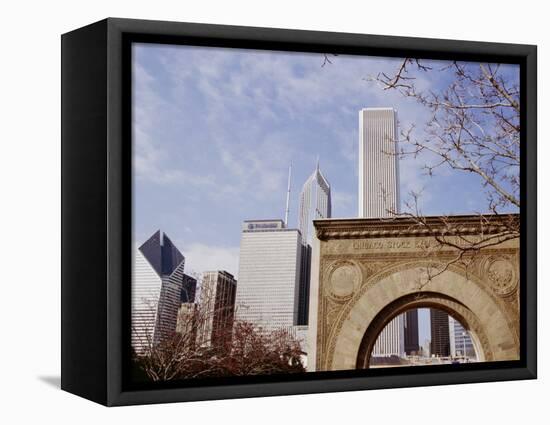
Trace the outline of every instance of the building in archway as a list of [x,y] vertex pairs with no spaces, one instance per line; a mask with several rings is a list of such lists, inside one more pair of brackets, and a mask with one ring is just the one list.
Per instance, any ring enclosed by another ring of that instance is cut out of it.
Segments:
[[418,354],[420,349],[419,340],[419,329],[418,312],[417,308],[412,310],[408,311],[404,314],[404,347],[406,355],[411,355]]
[[476,355],[472,340],[469,334],[459,322],[449,315],[449,331],[450,353],[451,357],[462,357],[475,358]]
[[400,314],[389,322],[380,333],[373,348],[372,353],[372,357],[399,357],[397,358],[405,357],[406,353],[405,348],[405,314]]
[[448,313],[437,309],[430,309],[430,321],[431,343],[431,347],[430,351],[432,356],[441,357],[446,357],[450,355],[449,319]]
[[[470,335],[479,361],[519,360],[519,238],[512,238],[498,242],[503,231],[502,216],[485,216],[483,221],[479,216],[426,217],[426,225],[422,226],[407,218],[315,220],[317,238],[313,245],[309,330],[308,370],[342,370],[368,367],[372,351],[378,335],[393,318],[409,310],[417,308],[435,308],[443,311],[460,321]],[[478,238],[489,235],[495,238],[496,243],[458,261],[456,248],[441,246],[434,237],[444,235],[450,224],[456,231],[453,236],[446,236],[457,243],[460,238]],[[518,215],[510,215],[507,219],[518,220]]]

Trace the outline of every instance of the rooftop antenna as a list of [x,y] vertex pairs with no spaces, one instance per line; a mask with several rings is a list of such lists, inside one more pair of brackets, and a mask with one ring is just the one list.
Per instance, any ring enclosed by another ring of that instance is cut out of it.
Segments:
[[317,157],[316,170],[319,171],[320,165],[320,157],[318,154]]
[[291,162],[289,166],[288,179],[288,184],[286,201],[285,220],[285,227],[289,228],[288,227],[288,223],[289,207],[290,198],[291,184],[291,166],[292,168]]

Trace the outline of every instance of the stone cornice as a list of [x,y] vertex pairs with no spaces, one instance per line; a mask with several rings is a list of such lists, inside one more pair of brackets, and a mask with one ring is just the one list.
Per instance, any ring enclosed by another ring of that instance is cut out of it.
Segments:
[[519,221],[519,214],[510,214],[506,215],[487,215],[431,216],[422,218],[424,225],[408,217],[384,218],[377,219],[369,218],[337,219],[331,219],[313,220],[319,240],[334,239],[375,238],[400,237],[414,237],[444,235],[479,235],[481,230],[486,235],[506,232],[509,228],[506,223]]

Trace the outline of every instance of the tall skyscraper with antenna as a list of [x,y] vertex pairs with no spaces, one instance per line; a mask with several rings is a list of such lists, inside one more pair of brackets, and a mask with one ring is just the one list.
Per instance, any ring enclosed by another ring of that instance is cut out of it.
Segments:
[[331,191],[329,183],[320,171],[319,162],[318,160],[316,168],[303,185],[300,195],[299,214],[299,229],[302,235],[302,240],[306,243],[310,245],[312,244],[314,228],[313,227],[313,220],[321,218],[331,218]]
[[319,165],[319,160],[317,160],[316,168],[303,185],[300,195],[299,214],[299,223],[298,227],[302,236],[302,254],[299,296],[298,325],[308,325],[309,301],[309,293],[311,270],[311,260],[312,244],[314,233],[313,220],[323,218],[330,218],[332,210],[330,184],[321,172]]
[[300,230],[289,226],[289,218],[292,169],[290,165],[288,173],[288,179],[284,219],[265,219],[247,220],[243,221],[239,260],[239,281],[236,293],[236,319],[251,323],[265,331],[282,329],[295,335],[305,350],[307,345],[306,339],[307,333],[303,327],[301,318],[303,301],[301,297],[303,289],[303,256],[304,250]]

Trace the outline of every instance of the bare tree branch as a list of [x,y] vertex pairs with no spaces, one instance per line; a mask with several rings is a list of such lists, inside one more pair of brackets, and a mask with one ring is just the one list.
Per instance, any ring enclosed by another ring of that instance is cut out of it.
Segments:
[[[452,227],[454,222],[446,217],[441,218],[446,235],[436,234],[435,239],[440,246],[456,249],[456,257],[449,260],[443,271],[453,264],[463,261],[481,250],[519,237],[519,223],[515,215],[512,220],[507,213],[520,210],[520,183],[519,178],[520,156],[520,121],[519,82],[508,74],[498,65],[453,62],[438,71],[416,59],[404,58],[393,74],[381,73],[367,80],[377,84],[384,90],[396,90],[406,97],[414,99],[429,112],[429,118],[421,129],[425,135],[418,136],[417,125],[402,130],[397,155],[402,158],[411,157],[426,161],[422,168],[429,177],[434,176],[439,169],[446,168],[478,176],[481,188],[487,197],[484,211],[479,212],[481,236],[474,238],[462,236],[460,230]],[[421,90],[416,86],[417,75],[431,72],[444,72],[455,77],[442,89]],[[411,193],[411,201],[406,202],[406,212],[388,211],[394,216],[408,216],[420,227],[429,227],[427,222],[419,207],[419,194]],[[494,228],[496,219],[501,232],[483,232],[489,221]]]
[[[142,371],[148,381],[167,381],[179,379],[193,379],[206,377],[235,376],[281,373],[305,372],[302,362],[303,351],[299,341],[286,329],[267,331],[246,322],[233,322],[233,306],[222,306],[215,302],[213,292],[207,287],[201,287],[199,302],[182,304],[177,331],[159,341],[155,340],[152,335],[147,338],[147,348],[140,353],[136,353],[133,358],[135,370]],[[137,334],[143,335],[143,321],[137,320],[133,327]],[[217,324],[212,324],[215,318]]]

